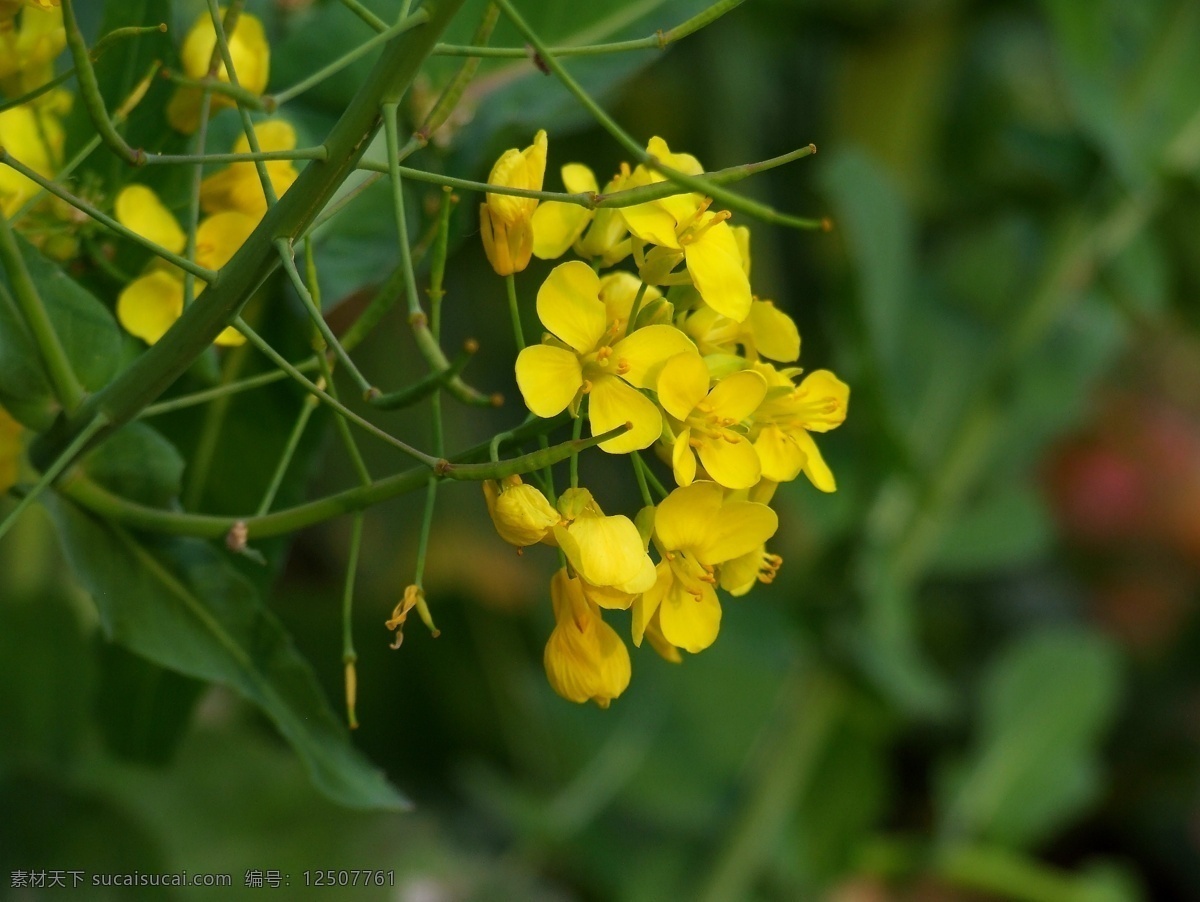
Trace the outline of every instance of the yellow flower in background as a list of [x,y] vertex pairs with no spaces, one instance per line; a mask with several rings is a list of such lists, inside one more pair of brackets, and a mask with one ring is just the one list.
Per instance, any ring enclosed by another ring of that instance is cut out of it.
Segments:
[[498,533],[505,541],[518,547],[524,547],[548,540],[553,543],[553,528],[563,522],[559,513],[536,487],[524,483],[519,476],[510,476],[501,481],[485,480],[482,484],[488,510]]
[[21,440],[23,428],[4,408],[0,406],[0,496],[5,493],[16,484],[19,471],[19,464],[22,447]]
[[538,291],[537,308],[541,321],[553,336],[553,341],[525,348],[517,357],[516,378],[527,407],[539,417],[553,417],[569,407],[576,414],[583,395],[589,395],[588,415],[593,435],[604,433],[628,422],[634,428],[599,445],[609,453],[622,453],[648,447],[660,436],[662,423],[657,406],[638,390],[652,385],[658,369],[669,356],[694,348],[690,340],[671,325],[650,325],[615,341],[619,326],[609,322],[605,303],[599,299],[600,279],[590,267],[578,260],[556,266]]
[[697,482],[674,490],[657,508],[654,517],[654,539],[663,559],[657,567],[657,581],[633,604],[633,639],[638,646],[656,614],[663,638],[672,645],[695,654],[712,644],[719,631],[721,610],[715,587],[718,581],[717,567],[757,549],[777,531],[778,517],[767,505],[751,501],[727,499],[721,487],[714,482]]
[[[549,201],[538,204],[531,217],[533,232],[533,254],[543,260],[556,259],[564,254],[581,236],[593,218],[594,210],[579,205],[555,201]],[[594,173],[585,165],[574,163],[562,166],[561,175],[565,190],[569,193],[598,193],[598,186]]]
[[0,11],[0,91],[11,97],[20,96],[44,84],[53,77],[53,62],[67,45],[61,10],[56,5],[36,5],[25,9],[17,26],[13,28],[11,20],[16,10],[6,16]]
[[[251,14],[244,12],[238,17],[234,30],[227,36],[231,58],[240,86],[259,95],[267,88],[270,68],[270,50],[261,21]],[[198,18],[184,40],[180,53],[184,73],[191,79],[207,78],[216,45],[216,34],[210,14],[204,11]],[[179,87],[167,107],[167,117],[173,129],[190,135],[198,128],[202,98],[201,89],[192,87]],[[214,92],[211,96],[210,115],[222,109],[235,106],[234,99]],[[227,70],[218,53],[217,79],[227,83],[231,80]]]
[[697,308],[680,317],[678,327],[693,340],[702,355],[720,354],[736,355],[740,346],[746,360],[753,361],[761,357],[783,363],[793,362],[799,358],[801,345],[799,332],[793,319],[769,301],[755,299],[752,303],[749,314],[743,322],[737,322],[706,306]]
[[[737,237],[727,221],[728,212],[708,212],[709,201],[698,194],[681,194],[619,209],[621,215],[634,238],[656,246],[644,255],[635,242],[633,250],[643,279],[653,284],[671,284],[674,280],[671,273],[680,262],[685,263],[688,276],[705,302],[720,314],[741,323],[749,313],[752,296]],[[646,151],[666,166],[689,175],[700,175],[703,169],[692,155],[672,153],[661,138],[653,137]],[[640,165],[633,173],[626,186],[630,188],[662,182],[666,178]]]
[[[534,246],[533,215],[538,206],[538,199],[509,196],[489,192],[480,208],[481,235],[486,255],[497,275],[507,276],[524,270],[528,265]],[[494,165],[488,179],[489,185],[530,190],[542,190],[548,149],[547,133],[541,129],[535,136],[532,145],[522,150],[513,148],[505,151]]]
[[754,447],[760,459],[764,478],[776,482],[791,481],[803,471],[814,486],[825,493],[837,490],[834,476],[822,457],[809,432],[826,432],[842,424],[847,414],[849,387],[828,370],[817,370],[807,375],[799,385],[794,385],[792,379],[800,370],[792,369],[778,371],[766,364],[759,364],[754,368],[767,379],[770,390],[765,401],[754,414],[755,430]]
[[[22,105],[0,113],[0,145],[22,162],[41,175],[49,179],[55,176],[63,149],[64,133],[57,115],[35,105]],[[40,191],[38,184],[8,166],[0,166],[0,213],[9,218],[27,201]]]
[[[245,161],[232,164],[223,170],[207,177],[201,182],[201,209],[210,213],[232,210],[260,219],[267,211],[267,200],[254,162]],[[296,132],[291,124],[280,118],[255,124],[253,129],[263,152],[291,150],[297,146]],[[282,197],[299,175],[291,160],[265,161],[265,167],[276,197]],[[232,153],[243,154],[251,152],[249,141],[243,133],[234,145]]]
[[[156,343],[182,314],[184,303],[184,274],[169,264],[155,263],[151,271],[130,283],[119,295],[116,309],[118,321],[130,333],[150,344]],[[139,235],[179,254],[186,245],[186,235],[176,219],[153,190],[145,186],[134,184],[123,188],[114,202],[115,215],[119,222]],[[199,223],[196,233],[196,262],[207,269],[218,270],[228,262],[254,230],[258,220],[239,211],[226,211],[207,217]],[[244,337],[232,327],[227,327],[213,342],[220,346],[236,346],[244,343]],[[202,281],[197,288],[197,297],[204,290]]]
[[758,482],[762,471],[759,458],[742,424],[762,404],[767,392],[767,383],[761,374],[750,370],[736,372],[719,381],[710,391],[710,374],[704,359],[694,353],[684,353],[671,358],[663,365],[657,381],[659,402],[673,420],[675,436],[672,452],[672,463],[676,482],[681,486],[689,486],[696,477],[696,456],[710,477],[722,486],[733,489],[748,488]]
[[[631,332],[637,326],[628,322],[636,296],[642,284],[636,276],[624,271],[616,271],[600,277],[599,298],[605,305],[608,322],[624,332]],[[662,292],[652,286],[647,286],[643,296],[638,318],[645,326],[653,323],[671,325],[670,306],[666,301],[656,307],[655,302],[663,298]]]
[[556,625],[549,638],[544,653],[544,665],[548,681],[555,692],[565,699],[581,704],[591,700],[604,709],[627,688],[631,675],[631,666],[628,650],[618,635],[603,619],[597,606],[586,598],[579,579],[571,578],[565,568],[557,571],[551,580],[551,593]]
[[[553,527],[555,538],[575,572],[590,586],[601,590],[613,589],[627,597],[639,594],[653,585],[655,579],[654,566],[646,551],[645,541],[634,522],[624,515],[606,516],[587,489],[573,488],[565,491],[559,501],[559,510],[567,524]],[[609,593],[602,592],[598,595],[606,600],[605,606],[628,607],[631,597],[622,604]]]
[[[627,226],[618,208],[602,208],[593,211],[590,225],[574,245],[575,250],[581,257],[599,259],[603,266],[611,266],[623,259],[631,253],[631,243]],[[631,173],[627,163],[623,162],[617,175],[606,184],[601,193],[610,194],[622,190],[628,183]]]

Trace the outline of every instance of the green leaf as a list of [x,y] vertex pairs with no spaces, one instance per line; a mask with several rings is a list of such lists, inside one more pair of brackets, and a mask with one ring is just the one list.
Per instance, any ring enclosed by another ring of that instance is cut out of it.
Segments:
[[940,574],[958,574],[977,573],[1018,566],[1035,560],[1046,553],[1053,538],[1053,527],[1044,505],[1035,487],[1031,485],[1013,486],[1010,480],[1006,480],[966,507],[944,531],[940,549],[930,568]]
[[944,795],[943,830],[951,836],[971,835],[1018,847],[1033,845],[1081,809],[1093,797],[1097,784],[1097,745],[1114,712],[1119,687],[1118,658],[1109,643],[1096,634],[1078,628],[1039,632],[1020,640],[995,662],[983,682],[976,749]]
[[93,597],[106,633],[115,641],[157,663],[193,677],[227,685],[260,707],[294,748],[318,788],[335,801],[354,808],[395,810],[406,806],[404,798],[351,746],[346,732],[326,700],[309,665],[275,617],[262,604],[250,584],[231,570],[209,544],[192,539],[174,539],[151,545],[125,531],[96,520],[59,498],[50,503],[69,562],[79,580]]
[[[116,374],[120,358],[121,336],[112,315],[105,306],[27,242],[18,240],[27,267],[57,334],[82,386],[89,391],[99,390]],[[15,303],[6,273],[0,267],[0,403],[17,419],[32,430],[43,431],[53,422],[59,408],[43,371],[41,359]]]
[[91,452],[83,463],[84,470],[97,482],[119,495],[151,506],[168,507],[180,494],[185,462],[173,445],[153,428],[144,423],[135,422],[127,425],[108,437],[105,442]]

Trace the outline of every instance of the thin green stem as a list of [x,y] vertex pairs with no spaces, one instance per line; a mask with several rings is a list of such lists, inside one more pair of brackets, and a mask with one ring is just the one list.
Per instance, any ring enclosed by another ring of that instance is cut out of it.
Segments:
[[393,38],[411,29],[428,21],[428,13],[422,10],[406,18],[369,39],[355,48],[294,85],[273,95],[272,99],[276,106],[281,106],[347,67]]
[[431,256],[430,277],[430,286],[427,293],[430,300],[430,329],[434,340],[440,343],[441,337],[441,307],[445,295],[444,284],[444,277],[448,251],[450,218],[451,212],[457,201],[457,197],[451,193],[449,189],[444,189],[442,202],[437,221],[437,231]]
[[[118,496],[82,475],[72,475],[59,486],[59,491],[73,501],[113,522],[151,532],[207,538],[221,538],[237,523],[245,523],[249,535],[261,539],[287,534],[419,489],[429,479],[429,467],[419,466],[385,478],[261,517],[223,516],[183,513],[145,505]],[[577,443],[567,442],[538,452],[487,464],[453,464],[444,477],[468,481],[478,481],[528,473],[567,458],[572,451],[594,446],[624,432],[622,427]],[[517,445],[560,423],[556,419],[537,421],[511,431],[511,443]],[[455,461],[477,459],[488,452],[489,443],[483,443],[455,457]]]
[[648,288],[648,284],[643,281],[639,287],[631,306],[629,317],[626,326],[625,334],[627,335],[633,332],[636,327],[636,321],[641,309],[644,298]]
[[526,346],[521,320],[518,300],[515,283],[515,277],[512,273],[505,277],[508,303],[514,338],[518,352],[524,350]]
[[[407,178],[458,190],[496,194],[572,204],[590,209],[626,207],[658,199],[691,192],[692,188],[669,181],[664,181],[606,194],[589,192],[569,193],[499,186],[401,166],[400,173]],[[812,144],[766,160],[739,165],[706,173],[705,178],[714,184],[721,185],[735,183],[745,178],[815,154],[817,148]],[[388,170],[385,162],[362,161],[358,167],[365,171],[384,173]]]
[[182,87],[209,93],[222,95],[247,108],[262,112],[273,113],[276,108],[273,98],[260,96],[246,89],[213,76],[194,78],[172,70],[164,70],[164,77],[171,82]]
[[[184,473],[184,487],[181,498],[183,508],[193,510],[200,506],[207,485],[213,462],[217,454],[226,417],[232,402],[232,395],[227,393],[219,398],[204,411],[200,431]],[[250,352],[248,346],[242,345],[231,349],[225,354],[221,366],[221,382],[231,383],[244,365]]]
[[[570,474],[570,484],[572,488],[578,488],[579,482],[579,456],[578,452],[573,452],[570,458],[569,470]],[[572,430],[572,439],[578,441],[581,437],[584,417],[582,412],[574,419]]]
[[689,175],[666,166],[649,154],[620,127],[612,118],[579,84],[565,69],[550,50],[516,10],[509,0],[495,0],[512,24],[535,49],[546,66],[589,113],[633,158],[670,181],[695,191],[701,192],[729,208],[769,223],[805,229],[820,229],[829,227],[823,220],[801,218],[781,213],[765,205],[748,199],[720,187],[707,178]]
[[164,164],[227,164],[243,162],[294,160],[328,160],[328,151],[322,144],[313,147],[251,153],[183,154],[176,155],[164,154],[147,154],[145,161],[145,165]]
[[410,406],[430,395],[434,395],[462,372],[478,350],[478,343],[470,339],[460,352],[445,370],[434,370],[420,379],[397,391],[373,396],[368,399],[372,407],[383,410],[393,410]]
[[[185,249],[187,259],[195,261],[197,253],[197,240],[198,228],[201,212],[201,199],[204,175],[204,166],[196,162],[192,167]],[[204,89],[201,94],[198,125],[195,138],[196,156],[201,157],[205,155],[207,147],[209,120],[211,115],[212,97],[211,91]],[[184,282],[184,307],[189,307],[196,297],[195,284],[195,275],[186,272]]]
[[654,506],[654,502],[650,492],[640,460],[635,457],[631,458],[632,467],[644,504],[649,507]]
[[353,640],[353,604],[355,585],[362,540],[364,517],[363,512],[357,512],[353,518],[347,566],[347,571],[343,591],[341,615],[343,648],[342,655],[344,670],[346,707],[348,727],[353,730],[359,726],[356,713],[357,701],[357,676],[356,669],[357,655]]
[[424,588],[423,579],[429,541],[436,504],[438,481],[436,477],[430,476],[427,481],[426,496],[418,540],[417,555],[414,576],[414,584],[420,588]]
[[[447,85],[413,138],[423,145],[442,127],[457,106],[468,85],[474,77],[481,61],[478,57],[466,59]],[[487,45],[499,17],[499,11],[494,3],[489,3],[472,37],[472,43],[476,45]]]
[[61,405],[69,411],[75,410],[83,399],[84,391],[27,268],[14,231],[8,219],[0,214],[0,260],[7,274],[15,299],[41,359],[46,374]]
[[127,228],[114,219],[80,198],[71,194],[53,181],[48,179],[15,158],[4,148],[0,146],[0,162],[12,168],[49,192],[107,227],[118,234],[138,244],[168,262],[209,282],[214,282],[218,276],[216,272],[191,262]]
[[393,212],[398,232],[401,268],[403,276],[410,320],[425,319],[415,281],[415,271],[411,256],[411,248],[409,242],[402,176],[399,170],[399,149],[397,103],[389,103],[382,106],[387,154],[388,172],[392,189]]
[[670,494],[667,490],[642,458],[638,452],[634,451],[631,455],[643,478],[649,481],[650,484],[661,497],[665,499]]
[[302,402],[301,408],[267,488],[256,512],[256,516],[262,516],[269,512],[309,422],[319,403],[318,399],[311,395],[307,395]]
[[[726,13],[740,5],[746,0],[722,0],[690,19],[667,31],[659,30],[653,35],[638,39],[589,45],[565,46],[551,49],[552,54],[559,57],[599,55],[647,49],[665,49],[671,44],[699,30]],[[434,47],[433,55],[497,58],[531,58],[529,48],[493,48],[484,46],[439,44]]]
[[[276,370],[272,370],[261,374],[187,394],[148,406],[140,413],[139,418],[143,419],[173,412],[206,403],[213,400],[261,387],[288,379],[288,373]],[[295,366],[298,371],[304,372],[317,368],[319,360],[316,356]]]
[[134,150],[119,133],[109,117],[92,62],[91,55],[78,25],[74,11],[74,0],[62,0],[61,4],[67,45],[76,70],[79,92],[85,108],[98,134],[109,148],[127,163],[136,166],[141,164],[144,154],[141,150]]
[[39,480],[21,499],[16,506],[0,523],[0,539],[8,532],[27,508],[49,487],[78,456],[92,439],[106,425],[101,416],[88,425],[44,472]]
[[359,17],[363,21],[375,30],[381,32],[386,30],[388,26],[386,22],[360,3],[359,0],[341,0],[342,5]]
[[309,380],[276,351],[243,320],[238,316],[232,325],[253,345],[279,368],[285,371],[295,381],[341,415],[366,431],[397,448],[409,456],[432,468],[440,468],[444,462],[420,451],[388,433],[366,420]]
[[277,239],[276,246],[286,272],[312,321],[328,347],[332,349],[364,396],[369,398],[379,392],[362,374],[325,321],[323,314],[309,290],[295,263],[292,250],[286,239]]

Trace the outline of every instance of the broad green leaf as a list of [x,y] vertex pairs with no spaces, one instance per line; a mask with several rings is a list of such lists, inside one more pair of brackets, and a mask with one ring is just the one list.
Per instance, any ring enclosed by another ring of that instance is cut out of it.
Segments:
[[152,506],[167,507],[179,496],[185,463],[176,448],[157,431],[145,423],[135,422],[127,425],[108,437],[106,441],[89,454],[83,463],[83,468],[93,479],[118,495]]
[[1013,567],[1032,562],[1047,552],[1053,537],[1052,524],[1039,494],[1032,485],[1012,485],[1011,480],[1006,480],[964,508],[943,533],[941,547],[930,567],[940,574],[957,574],[978,573]]
[[309,666],[274,616],[263,606],[250,584],[231,570],[209,544],[195,540],[173,539],[151,545],[127,532],[97,520],[59,498],[50,503],[70,565],[96,603],[106,634],[132,651],[183,674],[229,686],[262,709],[291,744],[318,788],[331,798],[352,808],[399,809],[407,803],[375,768],[349,743],[347,733],[330,707]]
[[1114,713],[1119,685],[1118,660],[1110,643],[1093,633],[1076,629],[1061,629],[1031,634],[1004,652],[987,673],[982,689],[975,748],[957,778],[949,782],[942,802],[942,832],[955,836],[976,836],[1019,847],[1034,844],[1079,811],[1093,796],[1096,788],[1096,747]]
[[[120,361],[121,337],[110,311],[93,296],[27,242],[20,240],[20,247],[28,269],[50,319],[81,384],[88,392],[100,389],[115,375]],[[27,427],[39,431],[46,430],[57,414],[58,406],[43,370],[41,358],[14,300],[6,272],[0,266],[0,403]]]

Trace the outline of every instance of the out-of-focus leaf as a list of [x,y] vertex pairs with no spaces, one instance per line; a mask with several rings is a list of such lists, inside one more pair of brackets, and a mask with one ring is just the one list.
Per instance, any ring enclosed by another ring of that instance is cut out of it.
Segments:
[[[116,374],[120,358],[121,339],[116,323],[107,308],[28,243],[19,240],[22,255],[53,326],[82,386],[89,391],[99,390]],[[42,431],[48,428],[57,412],[58,406],[43,370],[41,359],[12,296],[12,289],[4,270],[0,267],[0,402],[13,416],[31,429]]]
[[128,532],[96,520],[61,499],[50,504],[72,569],[96,602],[107,635],[140,655],[192,677],[228,685],[263,709],[300,757],[315,784],[330,797],[353,808],[399,809],[405,804],[403,798],[350,744],[347,735],[321,691],[310,668],[274,616],[262,605],[249,583],[234,573],[207,543],[182,538],[150,546]]
[[89,454],[83,463],[83,467],[90,477],[118,495],[152,506],[167,507],[179,496],[185,463],[176,448],[157,431],[145,423],[133,422],[114,433],[102,444]]
[[162,765],[170,761],[188,725],[192,711],[204,687],[202,683],[162,667],[115,644],[102,641],[99,645],[99,677],[95,700],[96,718],[108,749],[123,758],[145,764]]
[[846,249],[859,275],[858,291],[864,328],[882,378],[890,382],[897,371],[904,335],[905,315],[914,285],[915,253],[915,232],[907,206],[888,173],[863,150],[850,149],[843,152],[822,170],[822,185],[831,202],[838,231],[845,236]]
[[962,574],[1009,568],[1032,562],[1046,552],[1053,535],[1052,524],[1040,496],[1032,486],[1015,486],[1010,483],[998,486],[966,507],[944,531],[940,550],[931,564],[931,570],[941,574]]
[[956,780],[948,781],[942,802],[942,830],[945,835],[980,837],[1021,848],[1036,842],[1073,815],[1091,798],[1097,785],[1096,745],[1114,713],[1118,687],[1118,660],[1112,647],[1098,635],[1075,628],[1031,634],[1006,651],[985,676],[980,703],[976,747]]

